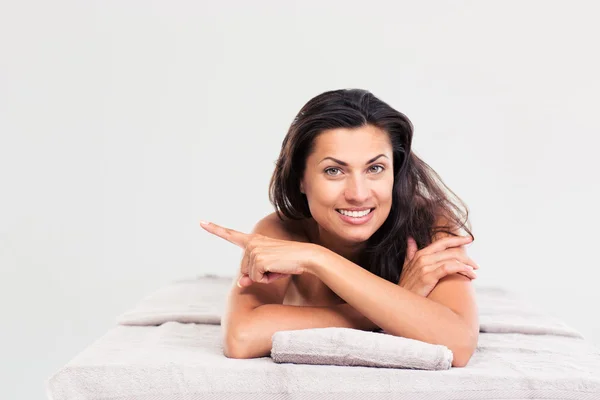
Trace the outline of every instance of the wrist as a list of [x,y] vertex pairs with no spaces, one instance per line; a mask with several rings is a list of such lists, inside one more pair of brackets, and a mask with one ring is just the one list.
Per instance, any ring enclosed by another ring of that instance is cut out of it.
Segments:
[[311,249],[308,262],[305,266],[304,272],[315,276],[319,277],[321,272],[323,268],[326,268],[327,264],[327,260],[329,256],[329,250],[322,246],[315,244],[310,244]]

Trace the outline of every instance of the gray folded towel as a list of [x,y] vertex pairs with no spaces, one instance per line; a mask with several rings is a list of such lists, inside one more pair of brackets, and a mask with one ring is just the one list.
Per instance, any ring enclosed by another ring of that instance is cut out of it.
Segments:
[[450,368],[453,358],[453,352],[444,345],[435,345],[403,337],[399,337],[384,333],[363,331],[354,329],[330,327],[276,332],[272,338],[271,358],[277,363],[313,364],[322,365],[355,366],[397,368],[429,370],[446,370]]
[[227,295],[234,281],[234,277],[223,277],[207,274],[196,278],[183,279],[169,283],[146,296],[133,308],[118,316],[115,321],[120,325],[128,325],[141,326],[160,325],[167,322],[174,321],[184,323],[213,324],[217,325],[221,324],[221,317],[224,313]]

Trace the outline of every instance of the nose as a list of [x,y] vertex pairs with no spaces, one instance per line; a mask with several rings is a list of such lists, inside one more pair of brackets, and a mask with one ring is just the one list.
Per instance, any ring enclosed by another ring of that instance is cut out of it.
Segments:
[[348,180],[348,183],[345,192],[345,196],[347,201],[357,204],[364,204],[369,197],[369,190],[370,192],[369,184],[361,177],[356,177],[356,176]]

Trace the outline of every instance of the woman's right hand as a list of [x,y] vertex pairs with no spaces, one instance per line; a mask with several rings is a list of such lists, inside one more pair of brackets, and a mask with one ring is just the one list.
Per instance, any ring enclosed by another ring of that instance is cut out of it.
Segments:
[[479,268],[476,262],[467,256],[464,245],[472,241],[472,236],[449,236],[435,241],[430,245],[418,251],[416,241],[409,236],[405,260],[398,285],[426,298],[444,276],[455,273],[459,273],[473,279],[477,278],[474,270]]

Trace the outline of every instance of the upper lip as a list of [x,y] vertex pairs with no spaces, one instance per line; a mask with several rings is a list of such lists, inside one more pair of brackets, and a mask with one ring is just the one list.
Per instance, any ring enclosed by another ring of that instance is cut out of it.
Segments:
[[353,211],[360,211],[369,210],[375,207],[355,207],[353,208],[338,208],[338,210]]

